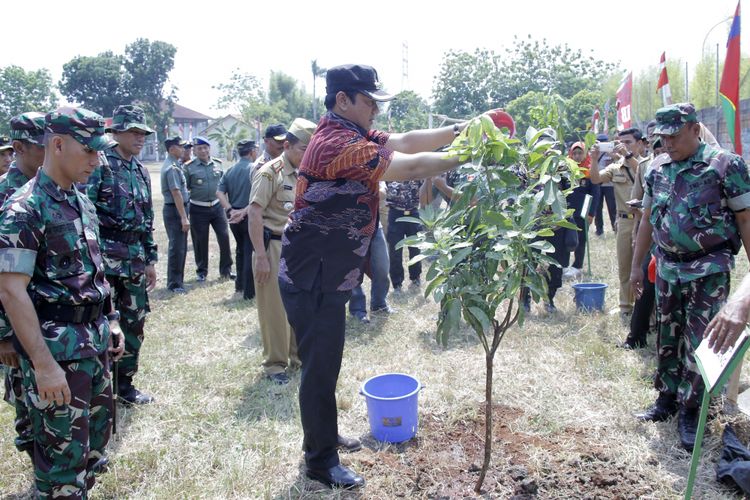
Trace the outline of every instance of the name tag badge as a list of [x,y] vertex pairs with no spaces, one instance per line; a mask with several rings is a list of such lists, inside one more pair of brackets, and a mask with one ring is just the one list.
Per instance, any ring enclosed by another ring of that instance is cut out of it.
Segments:
[[283,185],[284,190],[293,190],[293,186],[287,185]]

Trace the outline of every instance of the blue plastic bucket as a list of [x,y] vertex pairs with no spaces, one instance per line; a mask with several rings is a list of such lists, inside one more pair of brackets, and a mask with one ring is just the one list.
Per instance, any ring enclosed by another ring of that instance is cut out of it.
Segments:
[[590,311],[594,310],[603,311],[604,305],[605,291],[608,285],[600,283],[578,283],[572,285],[575,293],[575,303],[578,310],[585,311]]
[[380,441],[395,443],[406,441],[412,438],[416,435],[418,423],[418,394],[422,387],[421,383],[415,378],[406,374],[390,373],[372,377],[363,383],[360,393],[365,396],[371,432],[374,438]]

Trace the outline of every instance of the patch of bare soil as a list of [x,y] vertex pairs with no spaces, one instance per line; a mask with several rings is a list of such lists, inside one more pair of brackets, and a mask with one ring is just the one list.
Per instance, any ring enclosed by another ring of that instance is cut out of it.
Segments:
[[[513,430],[514,422],[523,417],[523,410],[497,404],[493,414],[493,461],[485,479],[481,496],[485,498],[512,498],[516,500],[536,498],[637,499],[654,491],[642,472],[617,464],[605,447],[589,438],[583,429],[567,429],[555,434],[539,436]],[[463,421],[450,425],[436,416],[422,415],[418,437],[405,443],[383,448],[377,441],[365,439],[363,451],[351,456],[356,469],[371,480],[363,495],[375,498],[415,498],[447,499],[476,497],[474,490],[484,454],[484,414],[473,421]],[[377,481],[386,476],[388,481]]]

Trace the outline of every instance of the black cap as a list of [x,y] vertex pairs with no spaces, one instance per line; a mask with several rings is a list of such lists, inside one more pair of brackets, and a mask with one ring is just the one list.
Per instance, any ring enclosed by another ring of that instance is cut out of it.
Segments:
[[164,142],[165,147],[168,149],[172,146],[177,145],[185,147],[184,146],[189,143],[180,137],[182,136],[177,135],[166,139]]
[[328,69],[326,76],[326,94],[334,94],[340,91],[353,91],[362,93],[377,101],[387,101],[392,100],[395,96],[387,93],[382,90],[382,84],[379,82],[377,72],[373,67],[364,65],[342,65]]
[[237,149],[240,155],[243,156],[253,150],[257,148],[256,142],[252,140],[247,139],[241,140],[237,142]]
[[287,131],[286,127],[282,124],[274,124],[267,127],[264,134],[264,138],[272,138],[278,141],[284,141],[286,138]]

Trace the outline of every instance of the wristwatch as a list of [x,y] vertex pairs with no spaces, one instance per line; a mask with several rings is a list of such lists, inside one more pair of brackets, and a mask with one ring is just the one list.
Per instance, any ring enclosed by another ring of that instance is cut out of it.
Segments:
[[633,158],[634,154],[632,152],[628,152],[625,156],[625,159],[629,159]]

